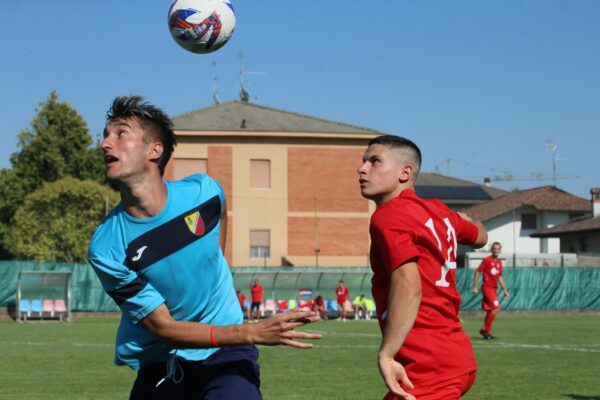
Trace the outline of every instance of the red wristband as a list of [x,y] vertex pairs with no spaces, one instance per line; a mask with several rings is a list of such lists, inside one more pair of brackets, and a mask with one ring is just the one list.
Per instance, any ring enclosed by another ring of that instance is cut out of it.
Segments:
[[209,334],[210,342],[212,347],[219,347],[217,341],[216,343],[215,334],[215,326],[213,326],[211,325],[209,329]]

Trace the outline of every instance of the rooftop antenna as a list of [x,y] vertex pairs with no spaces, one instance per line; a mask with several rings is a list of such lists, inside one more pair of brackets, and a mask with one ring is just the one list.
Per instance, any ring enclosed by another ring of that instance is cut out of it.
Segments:
[[[257,71],[245,71],[243,67],[243,60],[244,56],[242,52],[237,55],[240,60],[240,89],[239,93],[241,102],[248,103],[250,98],[250,94],[247,89],[249,85],[245,83],[245,78],[244,80],[245,75],[253,74],[256,75],[261,74],[265,74],[265,72]],[[259,97],[255,97],[256,100]]]
[[552,152],[552,162],[553,170],[552,172],[553,186],[557,187],[556,186],[557,172],[556,174],[557,166],[558,162],[567,159],[561,158],[557,152],[557,146],[556,142],[552,139],[551,139],[546,142],[546,146],[548,150]]
[[219,104],[221,103],[220,99],[218,95],[217,80],[218,80],[216,70],[216,61],[214,60],[212,61],[213,77],[212,92],[212,96],[214,103],[215,104]]

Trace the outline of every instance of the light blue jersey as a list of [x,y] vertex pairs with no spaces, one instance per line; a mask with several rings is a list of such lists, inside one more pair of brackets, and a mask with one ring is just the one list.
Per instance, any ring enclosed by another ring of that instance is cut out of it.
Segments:
[[[165,302],[174,319],[180,321],[192,321],[221,326],[243,323],[243,317],[235,291],[230,270],[219,246],[221,209],[225,206],[225,197],[222,189],[216,181],[206,175],[194,175],[180,181],[165,182],[168,196],[165,207],[159,214],[147,219],[135,218],[125,212],[121,203],[108,215],[95,232],[89,248],[88,259],[100,279],[105,290],[121,308],[122,316],[117,335],[115,363],[119,365],[128,365],[136,370],[145,365],[166,360],[175,350],[168,347],[143,327],[140,321]],[[187,360],[204,360],[219,349],[178,349],[176,355]]]

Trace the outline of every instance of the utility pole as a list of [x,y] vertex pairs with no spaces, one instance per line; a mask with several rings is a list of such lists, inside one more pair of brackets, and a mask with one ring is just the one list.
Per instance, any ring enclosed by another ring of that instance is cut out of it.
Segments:
[[314,198],[314,209],[315,231],[315,246],[314,250],[315,256],[315,261],[316,267],[318,270],[319,266],[319,257],[320,249],[319,240],[318,219],[317,202],[317,198]]

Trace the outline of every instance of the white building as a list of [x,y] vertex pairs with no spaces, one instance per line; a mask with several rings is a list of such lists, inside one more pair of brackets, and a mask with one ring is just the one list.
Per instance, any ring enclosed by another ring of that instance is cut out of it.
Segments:
[[464,210],[472,218],[482,221],[488,232],[489,240],[488,244],[483,250],[488,252],[492,242],[501,242],[505,256],[510,259],[515,253],[517,257],[528,255],[561,254],[560,238],[547,236],[539,237],[532,237],[537,231],[544,230],[570,221],[590,213],[591,209],[590,201],[573,195],[552,186],[545,186],[527,190],[512,192],[484,203],[475,205]]
[[560,240],[560,252],[565,252],[578,253],[578,265],[583,266],[600,266],[600,188],[592,188],[590,192],[592,197],[591,201],[592,205],[592,215],[579,218],[569,221],[547,229],[542,229],[533,234],[534,237],[542,239],[549,238],[554,238],[551,240]]

